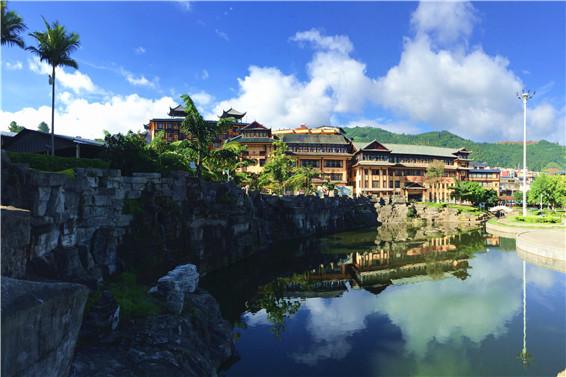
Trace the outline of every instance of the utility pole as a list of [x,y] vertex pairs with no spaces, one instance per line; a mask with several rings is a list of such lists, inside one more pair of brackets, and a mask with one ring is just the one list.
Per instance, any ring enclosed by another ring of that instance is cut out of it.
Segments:
[[522,187],[523,193],[522,213],[523,217],[527,217],[527,199],[526,178],[527,174],[526,155],[526,123],[527,101],[533,97],[535,93],[524,89],[521,93],[517,93],[517,97],[523,102],[523,189]]

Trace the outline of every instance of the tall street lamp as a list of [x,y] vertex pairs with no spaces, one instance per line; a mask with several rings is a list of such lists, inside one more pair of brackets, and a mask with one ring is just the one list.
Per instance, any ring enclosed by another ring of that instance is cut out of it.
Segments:
[[527,174],[526,155],[526,121],[527,101],[533,97],[535,93],[528,90],[523,90],[522,93],[517,93],[517,97],[523,102],[523,190],[522,213],[523,217],[527,217],[527,199],[526,178]]

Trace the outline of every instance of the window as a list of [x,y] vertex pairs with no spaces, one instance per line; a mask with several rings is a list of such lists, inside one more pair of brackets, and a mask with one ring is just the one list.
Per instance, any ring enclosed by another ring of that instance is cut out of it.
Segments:
[[372,188],[380,188],[380,181],[378,181],[374,180],[373,182],[372,180]]
[[341,168],[342,166],[342,160],[325,160],[324,163],[325,163],[324,166],[330,168]]
[[389,188],[391,188],[392,190],[393,186],[393,181],[389,181]]
[[259,165],[262,166],[264,166],[266,162],[266,160],[264,159],[260,159],[259,161]]
[[395,188],[400,188],[400,181],[395,181]]
[[368,169],[364,169],[364,175],[368,176],[367,175],[369,174],[369,170]]
[[342,181],[342,179],[343,175],[340,173],[331,173],[330,176],[330,180],[333,181]]
[[320,161],[318,160],[301,160],[301,166],[304,167],[319,167],[320,165]]
[[380,174],[379,173],[380,171],[376,169],[372,169],[372,175],[376,176]]
[[157,128],[158,130],[162,130],[163,128],[163,123],[161,122],[157,122]]

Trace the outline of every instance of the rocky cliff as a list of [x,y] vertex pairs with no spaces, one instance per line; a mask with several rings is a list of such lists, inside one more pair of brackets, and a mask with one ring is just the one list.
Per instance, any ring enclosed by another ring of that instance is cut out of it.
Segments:
[[462,209],[448,206],[430,206],[421,203],[417,204],[412,204],[398,203],[383,205],[376,203],[375,206],[378,220],[380,224],[386,224],[405,223],[417,225],[431,225],[449,223],[469,224],[470,225],[479,224],[488,219],[489,215],[483,212],[470,210],[465,212]]
[[29,275],[66,281],[79,282],[92,286],[99,284],[107,277],[125,268],[140,268],[149,282],[179,264],[190,262],[196,264],[204,272],[227,265],[279,240],[347,230],[376,224],[375,210],[367,199],[299,197],[278,197],[245,192],[232,184],[200,182],[181,172],[164,177],[157,173],[147,173],[122,176],[118,170],[86,169],[75,169],[74,176],[36,171],[10,162],[3,153],[2,174],[2,204],[9,205],[28,210],[31,229],[29,246],[25,250]]

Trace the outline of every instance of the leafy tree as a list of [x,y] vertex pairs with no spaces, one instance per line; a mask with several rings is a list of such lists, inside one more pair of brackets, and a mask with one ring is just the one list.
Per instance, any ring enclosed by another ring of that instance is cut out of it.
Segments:
[[50,24],[44,19],[46,30],[42,32],[37,31],[30,34],[31,37],[35,39],[37,43],[37,47],[31,46],[25,48],[39,57],[41,61],[47,62],[52,68],[52,73],[49,81],[52,87],[52,96],[51,133],[51,154],[55,156],[54,133],[55,91],[56,75],[56,67],[70,67],[78,70],[78,65],[76,61],[71,58],[71,54],[80,46],[79,35],[75,33],[67,33],[64,27],[57,22]]
[[107,135],[105,138],[106,152],[107,158],[110,162],[112,168],[119,169],[127,176],[133,172],[142,172],[157,171],[157,166],[149,151],[147,150],[144,134],[129,132],[123,136],[123,134]]
[[542,174],[537,176],[531,185],[528,195],[528,202],[532,204],[537,204],[541,202],[546,205],[552,208],[559,207],[566,207],[566,176],[553,176]]
[[277,194],[283,194],[287,188],[288,182],[292,175],[296,164],[294,160],[287,153],[287,145],[279,140],[273,143],[273,151],[269,157],[259,178],[259,182],[260,186],[265,187]]
[[225,181],[234,180],[238,183],[246,182],[247,174],[238,172],[239,169],[246,167],[256,161],[248,158],[242,157],[247,150],[247,147],[237,142],[230,142],[223,145],[222,148],[213,150],[204,162],[204,168],[209,178],[218,181]]
[[18,125],[17,122],[13,121],[9,123],[9,131],[12,132],[18,133],[24,129],[25,129],[25,127]]
[[184,102],[184,106],[186,114],[185,118],[182,123],[181,129],[188,138],[188,146],[195,152],[196,160],[196,169],[198,179],[202,178],[203,163],[206,157],[210,155],[211,151],[211,146],[217,134],[218,127],[212,123],[205,121],[197,109],[193,101],[189,95],[182,95],[181,97]]
[[41,132],[45,133],[49,133],[49,126],[43,120],[38,126],[38,130]]
[[27,29],[26,25],[23,22],[22,18],[12,11],[7,11],[7,1],[1,1],[0,4],[1,17],[0,21],[1,29],[1,45],[16,45],[21,48],[25,48],[24,42],[20,35],[23,31]]
[[313,179],[320,175],[315,169],[308,167],[296,167],[293,171],[293,175],[287,180],[286,185],[287,187],[292,188],[296,190],[303,190],[305,195],[309,195],[314,192],[314,188]]
[[451,196],[458,200],[471,202],[475,207],[482,205],[486,207],[492,207],[498,204],[498,195],[496,191],[484,189],[479,183],[468,181],[457,181],[455,185],[452,189]]

